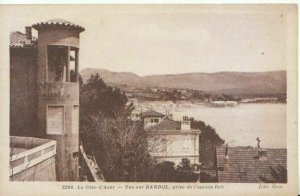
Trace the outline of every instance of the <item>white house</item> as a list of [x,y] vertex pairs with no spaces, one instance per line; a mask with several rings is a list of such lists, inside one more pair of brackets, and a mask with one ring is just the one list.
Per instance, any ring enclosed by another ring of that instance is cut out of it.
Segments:
[[150,151],[152,156],[156,157],[159,161],[171,161],[178,165],[181,162],[182,158],[188,158],[192,164],[199,164],[199,136],[201,132],[200,130],[191,130],[190,122],[187,117],[184,117],[182,122],[177,122],[165,116],[160,122],[155,125],[151,126],[145,129],[151,134],[149,145]]
[[144,124],[144,127],[149,127],[157,124],[161,122],[165,116],[165,115],[162,114],[153,110],[147,110],[149,111],[142,112],[141,116]]

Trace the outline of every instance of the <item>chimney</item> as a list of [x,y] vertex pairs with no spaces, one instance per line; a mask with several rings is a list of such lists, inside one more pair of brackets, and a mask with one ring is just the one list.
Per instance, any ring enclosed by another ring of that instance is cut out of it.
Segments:
[[26,26],[25,29],[26,39],[31,40],[32,40],[32,27],[30,26]]
[[261,149],[262,148],[258,149],[258,159],[263,161],[264,160],[268,159],[267,158],[267,150]]
[[173,119],[173,117],[172,113],[169,112],[169,110],[166,110],[166,115],[165,116],[170,119]]
[[187,131],[191,130],[191,122],[188,117],[189,116],[183,116],[183,120],[181,124],[181,130]]
[[225,152],[224,163],[224,171],[229,171],[229,159],[228,152],[229,148],[228,150],[228,144],[226,144]]

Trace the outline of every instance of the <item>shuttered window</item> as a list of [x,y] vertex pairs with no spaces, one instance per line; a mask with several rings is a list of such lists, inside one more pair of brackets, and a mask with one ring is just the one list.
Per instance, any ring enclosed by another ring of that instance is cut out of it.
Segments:
[[168,142],[166,138],[163,138],[161,141],[161,145],[160,152],[167,152]]
[[62,106],[48,106],[47,115],[47,134],[63,134],[64,130],[64,107]]
[[182,139],[182,151],[185,151],[183,152],[188,151],[190,150],[192,146],[192,142],[191,137],[187,136],[183,136]]
[[73,107],[72,114],[72,133],[79,134],[79,107],[78,105],[74,105]]

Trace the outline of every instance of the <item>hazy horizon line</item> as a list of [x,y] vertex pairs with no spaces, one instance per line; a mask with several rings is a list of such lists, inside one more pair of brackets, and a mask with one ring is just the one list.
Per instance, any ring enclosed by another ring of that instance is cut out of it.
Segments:
[[115,71],[108,69],[104,68],[100,68],[90,67],[88,68],[84,68],[80,70],[80,72],[86,69],[98,69],[107,71],[111,72],[120,73],[131,73],[136,75],[140,77],[152,76],[163,75],[176,75],[193,74],[209,74],[226,73],[259,73],[276,72],[284,71],[286,72],[288,70],[280,69],[276,70],[262,71],[225,71],[207,72],[198,72],[200,71],[191,72],[173,73],[166,73],[148,74],[145,75],[136,73],[131,71]]

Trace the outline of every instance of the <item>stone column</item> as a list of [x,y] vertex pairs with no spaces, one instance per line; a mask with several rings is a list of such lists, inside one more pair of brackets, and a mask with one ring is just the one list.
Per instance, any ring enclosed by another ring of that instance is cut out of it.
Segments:
[[79,80],[79,49],[78,47],[75,51],[75,67],[76,81],[77,83]]
[[67,58],[66,73],[66,82],[70,82],[70,48],[68,45],[67,50]]

